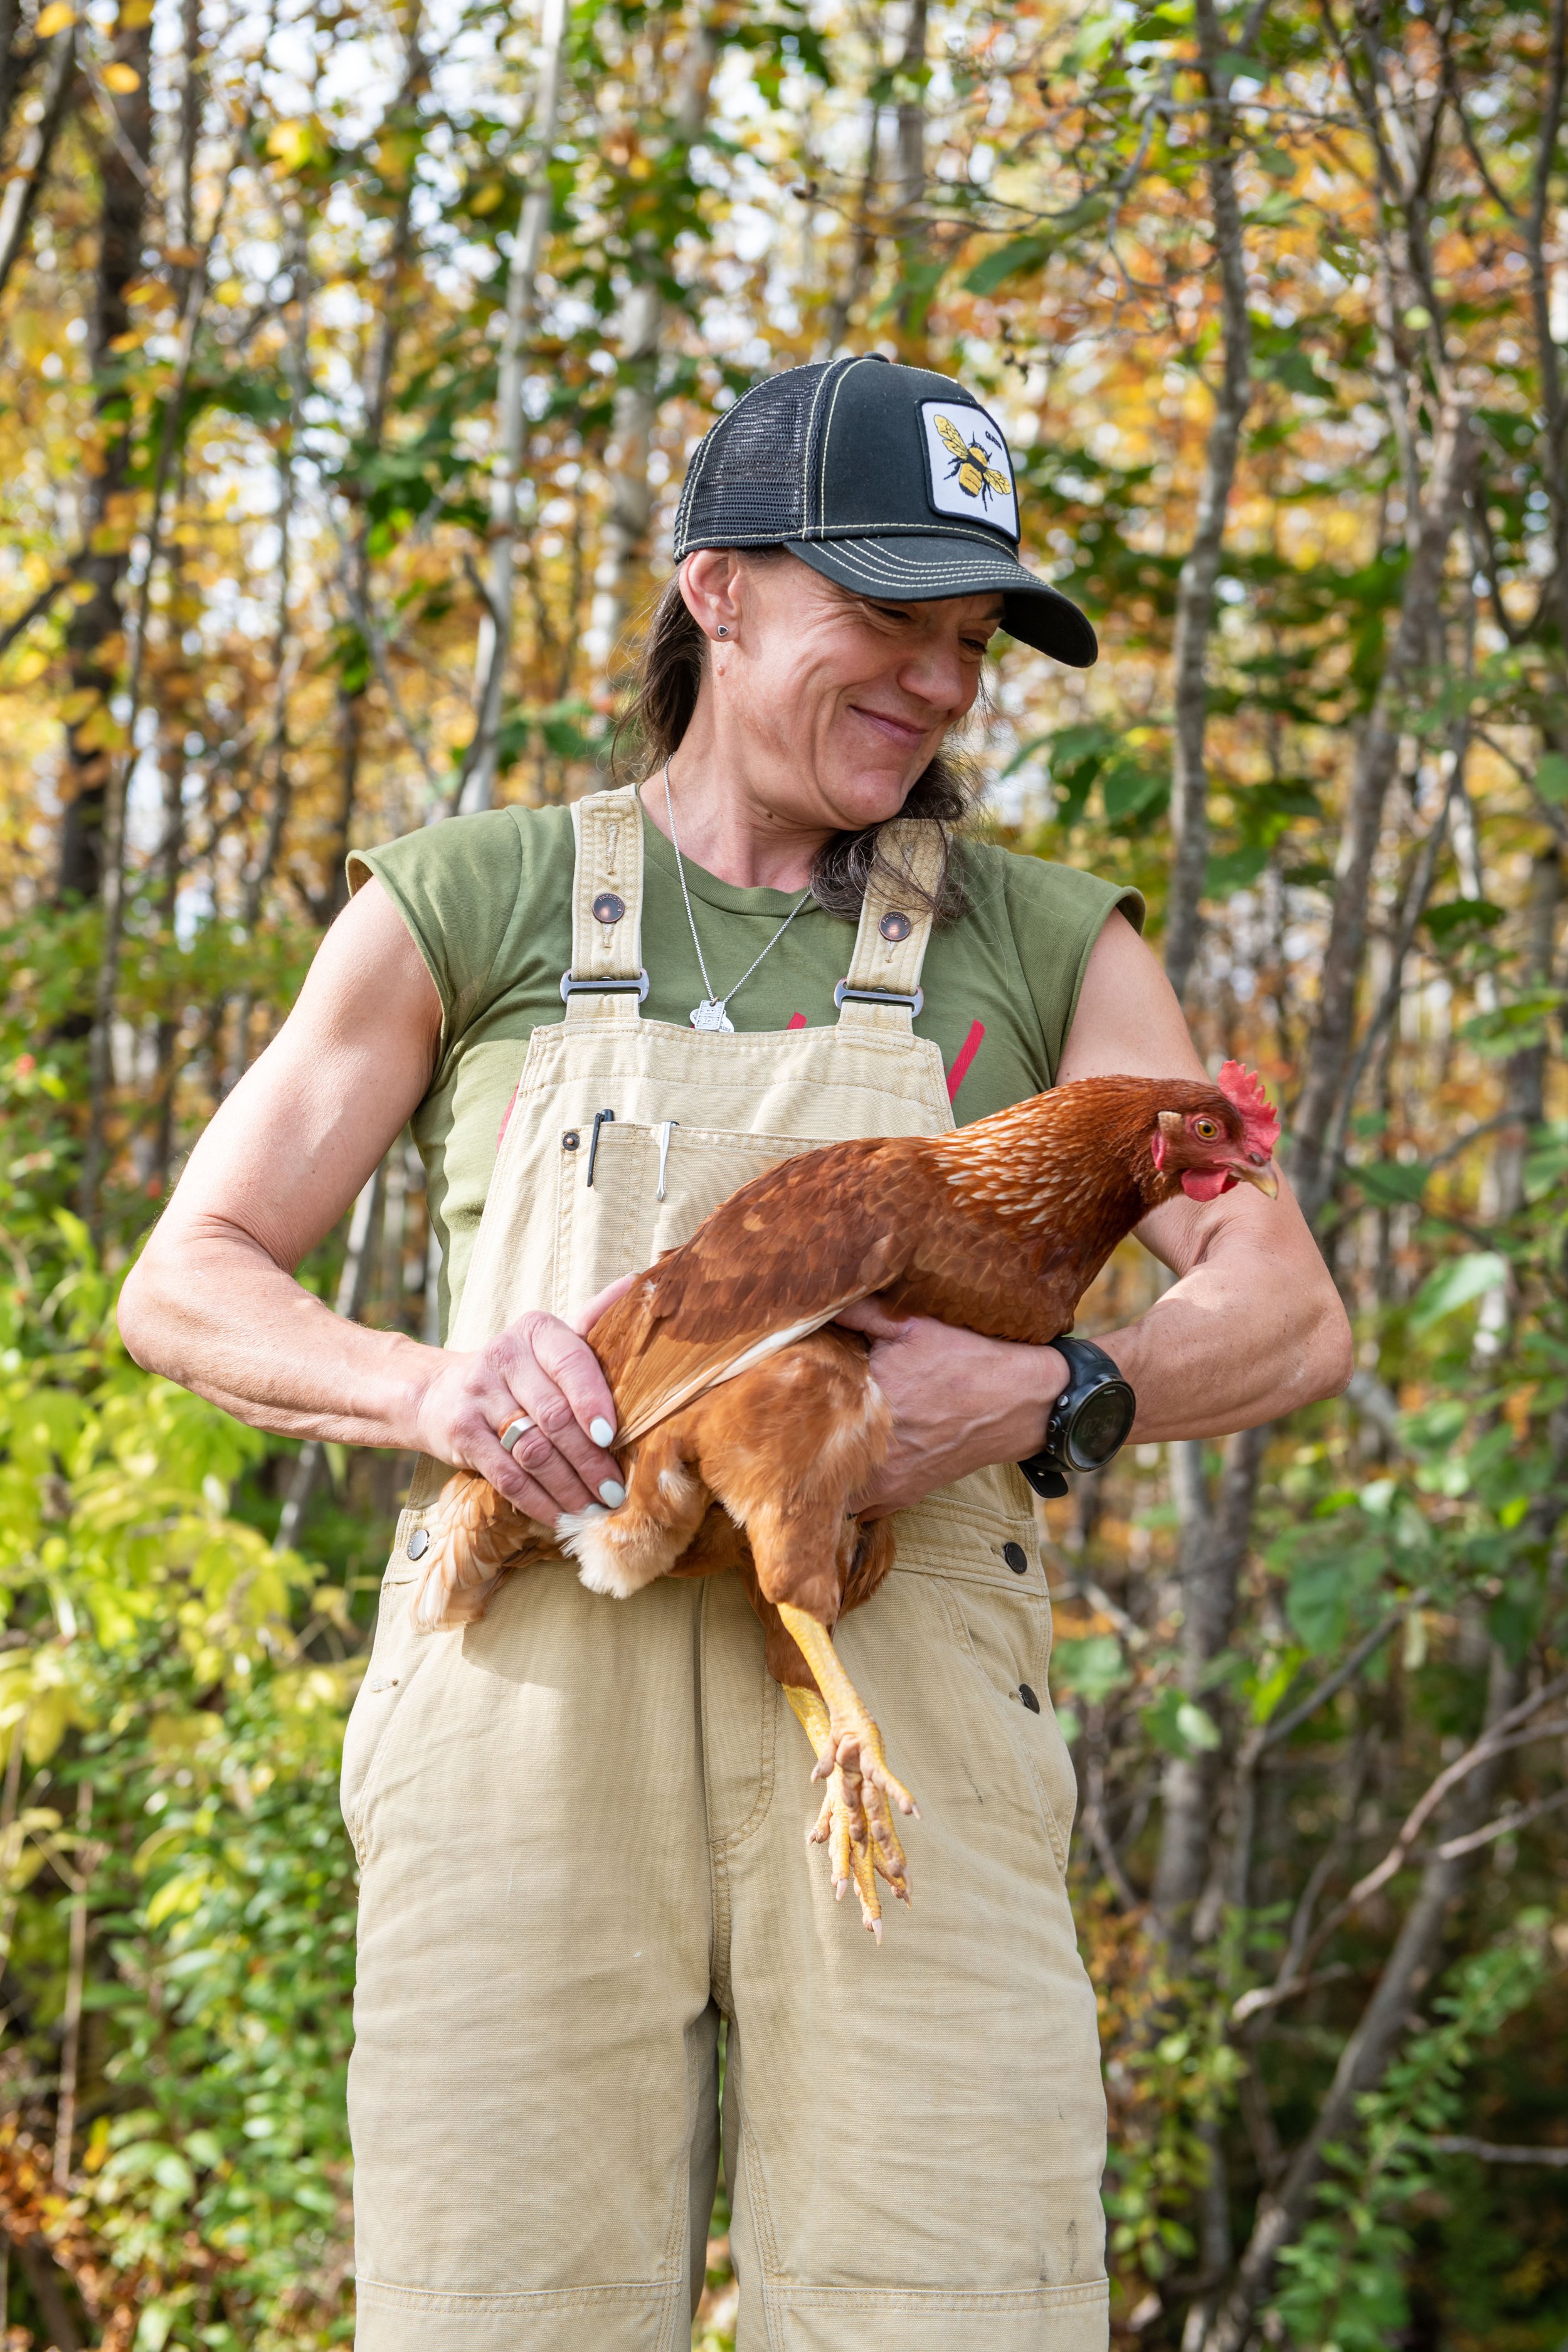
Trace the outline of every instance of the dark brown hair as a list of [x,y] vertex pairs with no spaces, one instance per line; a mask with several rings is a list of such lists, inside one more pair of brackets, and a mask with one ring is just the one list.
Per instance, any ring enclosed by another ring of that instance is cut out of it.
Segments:
[[[940,824],[947,849],[939,880],[930,893],[905,870],[905,861],[883,837],[893,820],[829,837],[814,860],[811,880],[814,898],[827,912],[856,919],[873,875],[894,895],[932,905],[938,923],[950,923],[963,912],[966,901],[962,854],[951,835],[967,818],[983,785],[973,762],[944,747],[920,774],[907,795],[899,816]],[[679,749],[694,713],[706,658],[707,638],[682,597],[678,577],[670,579],[654,603],[645,629],[631,700],[616,727],[611,761],[618,772],[624,738],[635,765],[646,774],[656,772]],[[781,548],[747,549],[746,562],[775,559],[788,552]]]

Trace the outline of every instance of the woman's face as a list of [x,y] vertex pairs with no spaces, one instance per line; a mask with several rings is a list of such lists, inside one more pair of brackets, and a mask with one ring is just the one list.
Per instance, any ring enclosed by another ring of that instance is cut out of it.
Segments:
[[986,645],[1000,621],[1003,601],[997,593],[898,604],[853,596],[785,551],[759,558],[734,551],[703,551],[688,557],[681,569],[681,592],[710,639],[702,695],[710,698],[716,738],[738,754],[747,780],[779,820],[808,830],[857,831],[896,814],[914,782],[977,698]]

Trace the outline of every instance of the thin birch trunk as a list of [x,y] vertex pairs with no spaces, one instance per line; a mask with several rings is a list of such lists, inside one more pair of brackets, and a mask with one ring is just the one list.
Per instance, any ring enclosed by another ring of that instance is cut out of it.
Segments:
[[[375,1256],[375,1240],[385,1182],[386,1162],[382,1160],[357,1197],[352,1214],[345,1255],[334,1303],[334,1311],[346,1320],[356,1319],[364,1307]],[[296,1548],[325,1455],[321,1441],[306,1440],[298,1455],[273,1548],[276,1551]]]
[[1208,180],[1219,278],[1222,362],[1198,497],[1193,540],[1179,576],[1173,654],[1175,722],[1171,819],[1174,850],[1167,903],[1165,966],[1173,989],[1186,998],[1201,936],[1201,910],[1209,854],[1206,747],[1208,705],[1207,651],[1215,619],[1215,594],[1230,497],[1250,397],[1251,334],[1243,235],[1235,178],[1234,121],[1224,63],[1226,45],[1213,0],[1196,0],[1196,25],[1203,74],[1210,103]]
[[[382,270],[379,313],[367,356],[363,446],[367,457],[379,452],[384,438],[392,378],[405,322],[402,287],[415,237],[413,158],[408,157],[387,257]],[[365,732],[367,674],[352,684],[340,680],[336,709],[339,792],[327,850],[324,885],[312,899],[312,912],[323,929],[334,919],[348,901],[346,862],[357,805]],[[346,598],[351,620],[365,638],[365,664],[374,665],[370,637],[373,590],[369,517],[362,509],[354,525],[346,556]],[[428,79],[428,68],[422,49],[423,0],[412,0],[405,23],[403,78],[390,115],[409,115]]]
[[[656,250],[644,250],[638,259],[646,274],[628,294],[623,325],[619,383],[614,407],[608,471],[608,500],[584,649],[594,670],[613,678],[613,665],[634,601],[639,573],[645,562],[654,503],[648,464],[658,404],[658,371],[666,308],[658,276],[665,262]],[[694,26],[682,60],[669,116],[671,146],[689,147],[699,137],[706,116],[715,51],[710,26],[700,18]]]
[[513,236],[496,398],[498,456],[491,481],[490,559],[476,657],[476,725],[456,798],[462,812],[482,811],[493,805],[499,768],[500,718],[513,631],[514,579],[520,487],[527,439],[523,406],[529,341],[537,308],[537,278],[552,206],[549,170],[559,109],[566,21],[564,0],[542,0],[539,81],[533,124],[533,167]]
[[897,315],[903,356],[919,364],[924,358],[924,318],[929,297],[918,285],[918,276],[926,255],[921,215],[926,191],[926,77],[928,33],[928,0],[909,0],[904,45],[899,64],[896,138],[899,177],[897,251],[900,291]]
[[[1185,1696],[1202,1702],[1211,1667],[1229,1645],[1235,1620],[1240,1571],[1247,1557],[1261,1468],[1270,1432],[1263,1425],[1229,1440],[1216,1496],[1212,1504],[1206,1489],[1201,1443],[1182,1441],[1170,1448],[1173,1489],[1180,1517],[1182,1608],[1180,1683]],[[1194,1913],[1211,1874],[1215,1800],[1224,1760],[1218,1748],[1166,1759],[1161,1774],[1162,1828],[1152,1899],[1175,1967],[1184,1968],[1194,1947]]]
[[[76,568],[79,594],[66,634],[66,656],[73,707],[85,714],[68,724],[57,887],[59,897],[96,904],[102,895],[107,867],[118,860],[118,840],[106,840],[106,832],[119,829],[109,808],[113,756],[101,741],[110,701],[120,682],[117,650],[124,625],[120,598],[130,551],[123,532],[112,527],[132,460],[129,427],[121,412],[120,366],[115,348],[132,326],[127,289],[139,273],[147,204],[152,120],[147,89],[152,22],[126,23],[139,12],[126,2],[120,9],[111,58],[138,75],[138,88],[111,97],[120,136],[104,140],[99,161],[100,185],[98,254],[87,340],[95,424],[101,446],[92,469],[84,472],[79,503],[81,551]],[[86,1034],[89,1021],[78,1015],[72,1034]]]
[[125,833],[127,800],[137,755],[135,740],[145,671],[154,578],[163,554],[164,499],[174,463],[214,249],[220,235],[237,169],[247,148],[258,92],[255,83],[235,136],[209,229],[199,259],[188,277],[176,362],[167,388],[152,490],[145,559],[137,599],[126,692],[123,755],[110,759],[103,812],[102,929],[89,1054],[89,1116],[79,1178],[79,1213],[96,1235],[99,1230],[100,1188],[105,1152],[105,1125],[112,1083],[112,1035],[124,924],[126,887]]

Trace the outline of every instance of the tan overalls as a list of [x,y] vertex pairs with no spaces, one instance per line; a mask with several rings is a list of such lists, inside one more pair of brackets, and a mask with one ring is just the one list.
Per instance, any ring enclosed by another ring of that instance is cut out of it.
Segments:
[[[1075,1786],[1047,1693],[1050,1607],[1026,1486],[1011,1468],[975,1475],[899,1517],[897,1569],[836,1640],[924,1818],[905,1827],[915,1907],[892,1911],[880,1948],[832,1897],[825,1853],[804,1843],[819,1808],[809,1746],[763,1665],[762,1633],[736,1577],[660,1580],[626,1602],[588,1594],[564,1560],[514,1576],[475,1626],[421,1637],[408,1613],[439,1469],[424,1465],[388,1565],[373,1659],[346,1734],[342,1804],[363,1873],[351,2114],[355,2152],[360,2352],[672,2352],[688,2345],[718,2163],[718,2023],[729,2020],[723,2128],[744,2352],[1102,2352],[1108,2334],[1100,2204],[1104,2122],[1093,1998],[1078,1954],[1063,1878]],[[952,1121],[938,1047],[910,1030],[930,920],[868,898],[836,1027],[709,1034],[640,1018],[641,825],[629,790],[578,803],[574,946],[564,1022],[532,1032],[450,1344],[475,1349],[528,1307],[564,1312],[689,1234],[713,1203],[784,1156],[827,1139],[943,1131]]]

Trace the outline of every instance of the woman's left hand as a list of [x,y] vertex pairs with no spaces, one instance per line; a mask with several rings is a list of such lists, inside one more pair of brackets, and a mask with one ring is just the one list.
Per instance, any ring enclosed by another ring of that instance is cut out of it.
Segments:
[[1068,1366],[1058,1350],[995,1340],[925,1318],[893,1318],[872,1299],[846,1309],[837,1321],[869,1339],[871,1372],[894,1412],[894,1436],[889,1457],[868,1489],[853,1506],[864,1517],[876,1518],[917,1503],[932,1491],[980,1467],[1026,1458],[1041,1448],[1051,1407],[1068,1381]]

